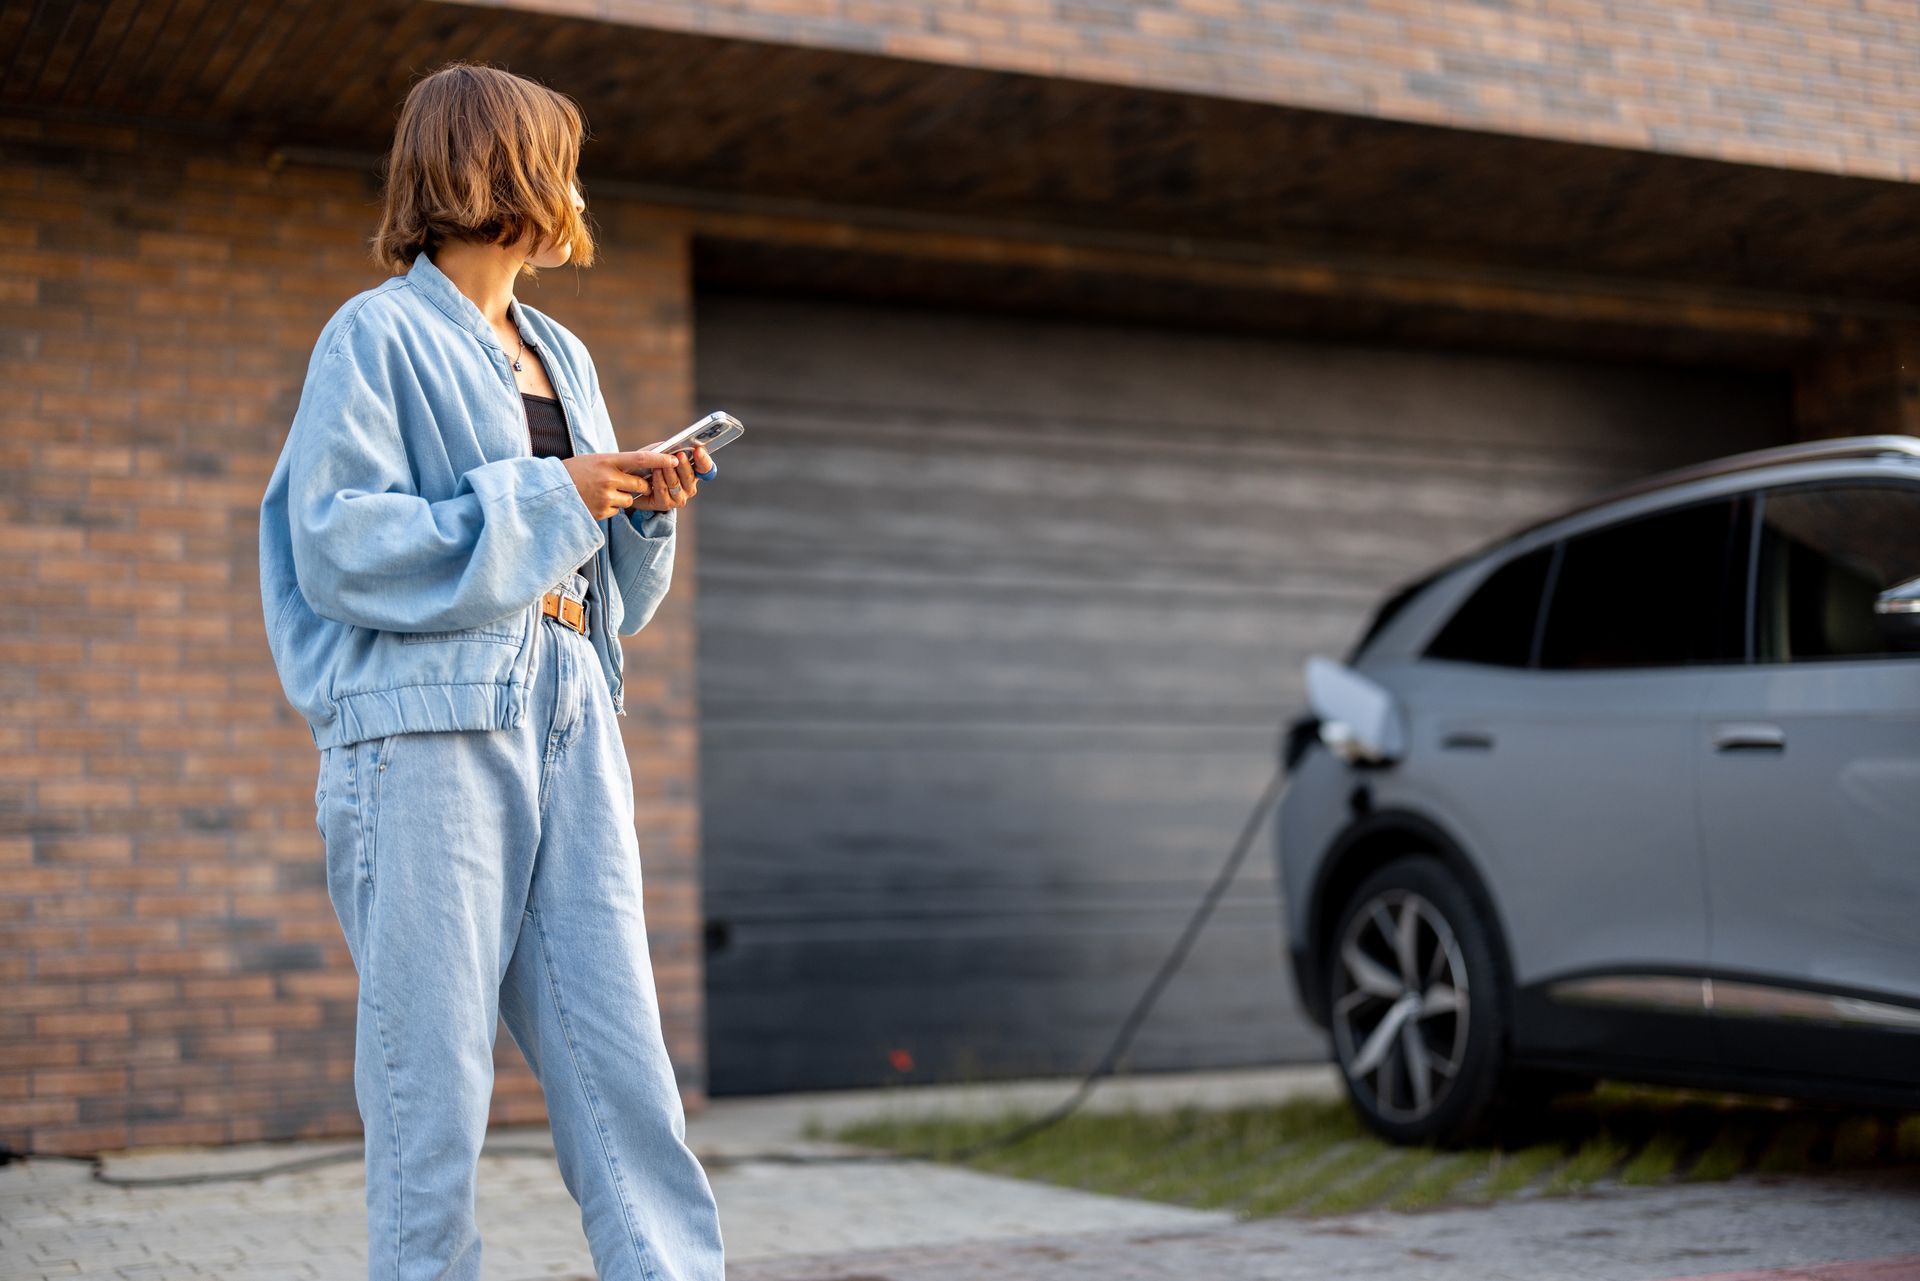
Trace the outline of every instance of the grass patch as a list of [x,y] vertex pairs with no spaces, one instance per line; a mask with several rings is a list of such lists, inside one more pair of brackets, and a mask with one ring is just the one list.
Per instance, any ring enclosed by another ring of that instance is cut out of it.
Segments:
[[1508,1153],[1496,1149],[1490,1156],[1485,1178],[1473,1192],[1472,1201],[1482,1203],[1503,1199],[1536,1183],[1543,1175],[1559,1166],[1566,1157],[1565,1145],[1557,1143],[1543,1143]]
[[1603,1082],[1599,1088],[1513,1125],[1501,1144],[1455,1151],[1394,1147],[1372,1136],[1344,1100],[1304,1099],[1262,1106],[1078,1113],[1017,1143],[961,1157],[960,1150],[1028,1122],[1037,1114],[1011,1110],[982,1117],[895,1114],[833,1129],[809,1124],[805,1134],[963,1164],[969,1168],[1116,1195],[1232,1212],[1241,1218],[1331,1214],[1376,1208],[1414,1210],[1443,1205],[1484,1203],[1519,1195],[1561,1196],[1600,1186],[1655,1186],[1682,1181],[1720,1181],[1748,1174],[1920,1164],[1920,1113],[1905,1116],[1789,1106],[1779,1100]]
[[1405,1211],[1429,1208],[1447,1201],[1453,1191],[1486,1169],[1487,1159],[1480,1153],[1462,1152],[1429,1159],[1407,1184],[1382,1202],[1386,1208]]
[[1690,1181],[1725,1181],[1746,1170],[1759,1128],[1753,1117],[1735,1116],[1726,1120],[1686,1173],[1685,1178]]
[[1563,1194],[1584,1189],[1600,1181],[1633,1156],[1633,1149],[1628,1143],[1609,1134],[1601,1134],[1589,1138],[1552,1172],[1543,1190],[1549,1195]]
[[1844,1118],[1834,1127],[1831,1148],[1831,1164],[1838,1167],[1855,1168],[1873,1164],[1880,1150],[1881,1126],[1878,1118],[1870,1116]]
[[1652,1185],[1667,1182],[1674,1174],[1691,1141],[1685,1134],[1662,1133],[1656,1135],[1627,1160],[1619,1175],[1621,1183],[1632,1186]]
[[1300,1208],[1311,1214],[1341,1214],[1372,1208],[1435,1161],[1435,1153],[1430,1147],[1392,1149],[1354,1176],[1336,1184]]
[[1276,1162],[1277,1172],[1232,1207],[1241,1218],[1266,1217],[1294,1209],[1330,1185],[1339,1183],[1375,1162],[1386,1146],[1369,1139],[1355,1139],[1339,1143],[1319,1159],[1296,1163]]
[[1764,1173],[1786,1173],[1809,1168],[1812,1162],[1812,1153],[1822,1136],[1820,1123],[1812,1117],[1796,1117],[1779,1126],[1769,1137],[1755,1166],[1756,1171]]

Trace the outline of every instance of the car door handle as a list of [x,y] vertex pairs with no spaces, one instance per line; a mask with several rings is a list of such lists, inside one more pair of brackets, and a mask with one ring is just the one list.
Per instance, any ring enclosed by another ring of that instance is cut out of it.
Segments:
[[1721,753],[1779,753],[1785,751],[1785,733],[1777,726],[1760,723],[1730,723],[1717,726],[1713,736],[1714,751]]
[[1490,732],[1475,730],[1456,730],[1445,733],[1441,739],[1440,746],[1446,750],[1491,751],[1495,743],[1494,737]]

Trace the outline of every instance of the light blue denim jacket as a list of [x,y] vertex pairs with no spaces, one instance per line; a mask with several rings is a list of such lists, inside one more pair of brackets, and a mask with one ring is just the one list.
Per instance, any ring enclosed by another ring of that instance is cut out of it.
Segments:
[[[295,416],[260,507],[260,578],[267,637],[284,691],[321,748],[405,731],[504,728],[520,725],[528,710],[528,666],[541,595],[589,558],[591,636],[619,714],[624,715],[621,636],[639,632],[670,589],[677,512],[621,511],[596,522],[559,457],[533,457],[524,405],[506,352],[480,309],[422,252],[409,269],[343,303],[318,335]],[[585,344],[558,322],[515,299],[508,312],[557,391],[576,454],[620,450]]]

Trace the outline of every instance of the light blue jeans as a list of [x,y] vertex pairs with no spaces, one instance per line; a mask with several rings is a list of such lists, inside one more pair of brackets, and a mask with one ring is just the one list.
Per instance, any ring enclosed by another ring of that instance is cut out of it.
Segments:
[[[325,840],[328,887],[360,979],[354,1080],[365,1133],[370,1277],[377,1281],[478,1281],[482,1245],[475,1217],[476,1164],[489,1119],[496,1028],[502,1017],[540,1082],[564,1182],[577,1204],[601,1281],[724,1281],[723,1249],[717,1209],[704,1169],[685,1143],[685,1115],[663,1037],[645,925],[631,773],[605,678],[589,638],[544,615],[535,624],[530,713],[518,729],[403,732],[323,749],[316,793],[317,823]],[[589,580],[571,571],[557,586],[583,599]]]

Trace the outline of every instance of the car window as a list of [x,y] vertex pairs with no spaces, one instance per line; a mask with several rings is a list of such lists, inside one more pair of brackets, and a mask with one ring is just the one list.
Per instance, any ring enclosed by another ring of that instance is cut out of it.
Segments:
[[1428,658],[1516,667],[1530,666],[1542,599],[1554,548],[1550,545],[1507,562],[1489,575],[1437,634],[1424,653]]
[[1346,657],[1349,664],[1356,663],[1376,637],[1386,629],[1386,624],[1397,618],[1414,597],[1428,588],[1440,574],[1433,572],[1391,594],[1367,622],[1367,630],[1361,633]]
[[1552,579],[1539,666],[1555,669],[1592,669],[1676,666],[1745,660],[1745,560],[1735,535],[1742,518],[1742,499],[1726,498],[1675,508],[1567,539]]
[[1761,501],[1755,601],[1755,650],[1761,662],[1791,662],[1892,655],[1873,608],[1879,592],[1920,575],[1920,486],[1861,481],[1800,486],[1766,492]]

